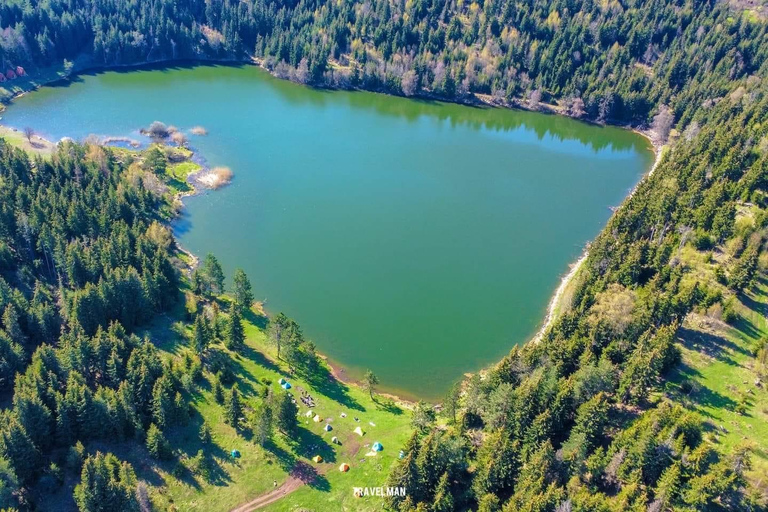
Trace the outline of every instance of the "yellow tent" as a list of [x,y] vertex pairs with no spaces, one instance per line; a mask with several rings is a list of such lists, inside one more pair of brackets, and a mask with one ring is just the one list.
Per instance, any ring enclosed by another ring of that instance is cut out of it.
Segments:
[[323,459],[320,455],[316,455],[313,459],[313,461],[317,463],[321,463],[323,460]]
[[314,422],[319,422],[323,421],[323,418],[316,414],[313,419]]
[[354,433],[358,434],[359,436],[363,436],[364,434],[363,430],[358,426],[354,431]]
[[345,472],[349,471],[350,467],[347,463],[342,463],[339,468],[339,469],[341,472]]

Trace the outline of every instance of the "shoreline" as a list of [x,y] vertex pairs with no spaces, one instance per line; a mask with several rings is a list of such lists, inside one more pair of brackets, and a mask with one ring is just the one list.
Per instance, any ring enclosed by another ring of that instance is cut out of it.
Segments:
[[[543,324],[532,338],[524,343],[538,343],[547,332],[556,319],[559,306],[563,296],[569,286],[589,256],[590,241],[586,245],[579,258],[574,262],[569,265],[569,270],[560,280],[559,284],[551,298],[547,307],[547,311]],[[638,182],[623,200],[619,208],[627,202],[635,193],[643,182],[647,181],[653,174],[660,162],[665,150],[669,146],[666,144],[662,144],[649,132],[645,132],[633,129],[632,131],[646,138],[654,150],[654,160],[652,165],[648,172],[644,174]]]
[[[41,81],[29,89],[18,91],[0,104],[0,115],[5,108],[4,105],[11,102],[15,99],[44,86],[61,82],[69,82],[78,75],[112,71],[127,72],[158,67],[168,67],[174,64],[203,65],[248,65],[260,68],[276,79],[292,81],[278,76],[265,65],[264,59],[252,57],[248,60],[227,59],[200,59],[192,61],[164,60],[138,64],[125,64],[108,66],[100,65],[85,65],[81,68],[73,70],[67,75]],[[524,100],[508,101],[498,101],[480,94],[472,93],[466,98],[447,99],[427,93],[416,94],[412,96],[397,95],[386,91],[355,88],[343,89],[335,89],[321,86],[322,89],[335,90],[351,90],[403,97],[407,99],[427,99],[469,106],[506,109],[514,109],[544,114],[562,116],[589,124],[595,123],[571,115],[560,106],[542,103],[532,109]],[[531,339],[524,341],[519,345],[539,342],[555,320],[558,307],[564,293],[586,260],[589,254],[589,241],[577,260],[569,265],[569,270],[561,279],[557,288],[549,300],[542,325]],[[654,151],[654,161],[649,171],[643,176],[622,201],[621,206],[633,196],[638,187],[651,176],[659,163],[666,145],[662,145],[650,130],[626,125],[606,123],[606,126],[613,126],[628,130],[643,137]],[[203,163],[205,159],[193,150],[193,161],[197,158],[202,168],[188,175],[184,180],[190,185],[192,190],[174,194],[173,199],[184,208],[184,198],[194,196],[209,190],[198,181],[195,177],[211,170]],[[346,385],[362,388],[361,381],[345,375],[346,369],[344,365],[335,362],[321,352],[317,352],[328,366],[333,378]],[[397,390],[383,386],[383,390],[375,394],[380,397],[407,406],[412,406],[420,399]],[[176,242],[177,249],[191,261],[186,266],[189,273],[199,265],[199,257]],[[482,373],[496,363],[492,363],[476,371]],[[172,223],[179,215],[178,211],[168,224],[173,231]],[[4,124],[0,116],[0,127],[13,128]],[[299,84],[311,87],[316,87],[310,84]],[[58,145],[38,136],[42,140]],[[464,378],[472,373],[464,373]]]

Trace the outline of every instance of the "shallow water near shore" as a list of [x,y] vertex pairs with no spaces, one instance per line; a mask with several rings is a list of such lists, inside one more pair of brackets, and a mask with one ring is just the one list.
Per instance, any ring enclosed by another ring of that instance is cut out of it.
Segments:
[[186,208],[174,228],[181,245],[200,256],[214,251],[228,273],[241,266],[250,277],[258,300],[265,299],[269,313],[283,311],[301,324],[306,335],[353,379],[370,367],[379,377],[384,388],[412,397],[438,399],[456,379],[499,359],[514,345],[529,340],[543,320],[549,299],[569,265],[596,234],[654,160],[651,147],[642,137],[624,130],[592,126],[557,116],[405,99],[369,93],[316,90],[272,78],[257,67],[199,66],[91,74],[20,97],[3,115],[3,124],[21,128],[29,125],[46,138],[83,138],[90,134],[132,137],[155,119],[185,130],[202,125],[209,136],[187,136],[211,166],[229,166],[236,176],[229,187],[185,199]]

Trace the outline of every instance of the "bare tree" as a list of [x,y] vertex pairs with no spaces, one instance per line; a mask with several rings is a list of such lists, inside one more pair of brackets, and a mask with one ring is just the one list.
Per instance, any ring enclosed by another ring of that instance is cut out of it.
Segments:
[[298,83],[305,84],[309,83],[309,73],[308,62],[306,58],[302,58],[297,67],[295,74],[295,78]]
[[401,81],[401,87],[402,91],[405,96],[411,96],[416,93],[417,87],[417,78],[416,73],[412,70],[407,70],[403,75]]
[[658,114],[654,116],[651,128],[656,134],[662,144],[666,142],[674,122],[674,115],[670,108],[664,105],[660,106]]
[[32,143],[32,138],[35,134],[34,129],[28,126],[23,129],[23,131],[24,135],[30,144]]
[[586,112],[585,110],[585,106],[584,102],[581,97],[576,96],[571,102],[569,110],[570,111],[570,115],[576,118],[582,118]]
[[528,105],[530,109],[534,110],[538,110],[541,100],[542,95],[540,89],[536,89],[531,91],[529,95],[528,101]]

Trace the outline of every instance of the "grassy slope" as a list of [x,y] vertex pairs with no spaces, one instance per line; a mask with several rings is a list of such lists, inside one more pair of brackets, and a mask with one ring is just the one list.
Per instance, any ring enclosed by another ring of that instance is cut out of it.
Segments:
[[24,150],[34,156],[37,155],[46,158],[50,157],[54,152],[56,145],[47,140],[35,135],[32,136],[31,142],[27,140],[23,133],[14,129],[4,126],[0,126],[0,138],[2,138],[9,144]]
[[[710,439],[719,446],[723,452],[732,453],[736,447],[747,445],[752,449],[752,470],[747,473],[750,479],[765,492],[768,487],[768,395],[763,381],[760,388],[754,384],[758,379],[752,349],[760,338],[768,335],[766,316],[768,312],[768,276],[759,274],[750,290],[737,297],[736,310],[740,316],[732,327],[710,315],[694,313],[688,315],[679,333],[682,356],[682,362],[669,378],[668,393],[671,399],[682,403],[699,414],[711,427]],[[681,258],[691,270],[689,276],[714,287],[712,265],[703,253],[687,248]],[[739,411],[739,404],[743,404],[744,412]]]
[[[187,467],[178,478],[172,474],[176,461],[158,465],[146,461],[136,465],[139,476],[153,484],[153,501],[162,509],[213,511],[230,509],[272,490],[275,481],[281,484],[298,460],[311,465],[318,473],[315,483],[304,487],[272,505],[271,510],[292,510],[298,506],[313,506],[324,502],[336,510],[380,510],[382,503],[380,498],[355,499],[352,493],[352,486],[378,486],[384,484],[390,467],[410,433],[410,413],[398,407],[386,408],[372,401],[365,391],[353,386],[349,387],[335,380],[314,388],[302,379],[290,377],[295,397],[300,388],[308,389],[317,402],[316,412],[330,421],[335,430],[327,433],[323,429],[325,422],[315,423],[305,417],[306,407],[300,406],[300,438],[298,442],[290,442],[278,435],[273,445],[266,450],[236,432],[223,422],[224,407],[215,403],[209,386],[203,386],[193,402],[197,413],[187,426],[178,428],[168,435],[174,449],[184,454],[178,459]],[[288,375],[286,366],[277,362],[272,348],[267,346],[262,317],[252,314],[246,322],[247,348],[242,355],[233,355],[237,368],[238,386],[247,402],[263,388],[265,379],[270,380],[272,389],[277,389],[279,377]],[[212,428],[215,447],[211,451],[216,461],[213,481],[208,484],[188,471],[189,457],[193,457],[201,447],[198,438],[198,431],[204,419]],[[152,337],[164,352],[175,358],[186,350],[185,341],[171,326],[173,318],[161,318],[151,330]],[[364,457],[374,441],[381,441],[386,449],[375,457]],[[349,473],[340,473],[337,466],[346,461],[352,468]],[[237,461],[232,460],[228,453],[237,448],[243,456]],[[319,453],[327,461],[316,465],[310,458]],[[352,432],[359,424],[367,434],[361,438]],[[330,444],[333,435],[340,437],[341,447]],[[340,418],[341,412],[347,412],[347,418]],[[355,416],[361,420],[358,424],[353,420]]]
[[[215,403],[211,390],[212,374],[205,372],[205,381],[192,398],[193,416],[187,425],[173,428],[166,434],[175,453],[174,460],[159,463],[150,458],[145,448],[134,442],[117,442],[94,441],[86,445],[86,452],[111,452],[132,464],[139,478],[148,484],[151,498],[158,510],[177,510],[224,511],[248,502],[274,489],[274,482],[283,483],[297,462],[305,462],[317,472],[315,483],[301,488],[273,504],[267,510],[293,510],[299,507],[315,507],[321,502],[336,510],[383,510],[382,498],[354,498],[351,487],[380,486],[384,485],[391,466],[411,432],[408,404],[395,404],[381,399],[375,402],[360,387],[347,385],[331,378],[328,368],[326,378],[312,386],[303,379],[289,376],[287,365],[277,359],[275,351],[267,342],[264,317],[253,310],[245,319],[247,347],[241,354],[231,353],[219,344],[216,348],[228,352],[233,360],[238,385],[246,410],[266,384],[277,391],[279,377],[287,377],[293,385],[292,393],[298,398],[300,389],[308,390],[315,399],[317,412],[333,426],[332,432],[324,432],[325,421],[316,424],[304,416],[308,408],[300,404],[300,437],[295,443],[276,434],[273,444],[266,450],[224,423],[224,406]],[[187,341],[192,327],[183,321],[185,313],[182,299],[173,312],[159,316],[139,335],[149,337],[167,358],[179,358],[188,350]],[[77,510],[71,495],[79,480],[79,474],[67,471],[62,487],[38,487],[34,493],[42,510]],[[215,461],[213,477],[209,483],[193,473],[192,459],[202,447],[198,435],[204,420],[212,430],[213,445],[205,450]],[[186,183],[186,175],[201,168],[196,162],[169,163],[166,181],[172,194],[188,192],[191,188]],[[384,444],[384,451],[373,457],[364,456],[376,440]],[[115,147],[117,157],[136,158],[137,151]],[[341,473],[337,468],[344,461],[352,467],[348,473]],[[317,465],[310,459],[320,453],[326,462]],[[240,450],[241,458],[234,461],[230,455],[232,449]],[[358,425],[366,432],[362,438],[352,432]],[[227,298],[222,298],[220,304],[223,311],[228,310]],[[334,446],[329,440],[336,435],[342,443]],[[179,252],[180,261],[186,265],[188,256]],[[339,417],[342,412],[348,413],[346,418]]]

